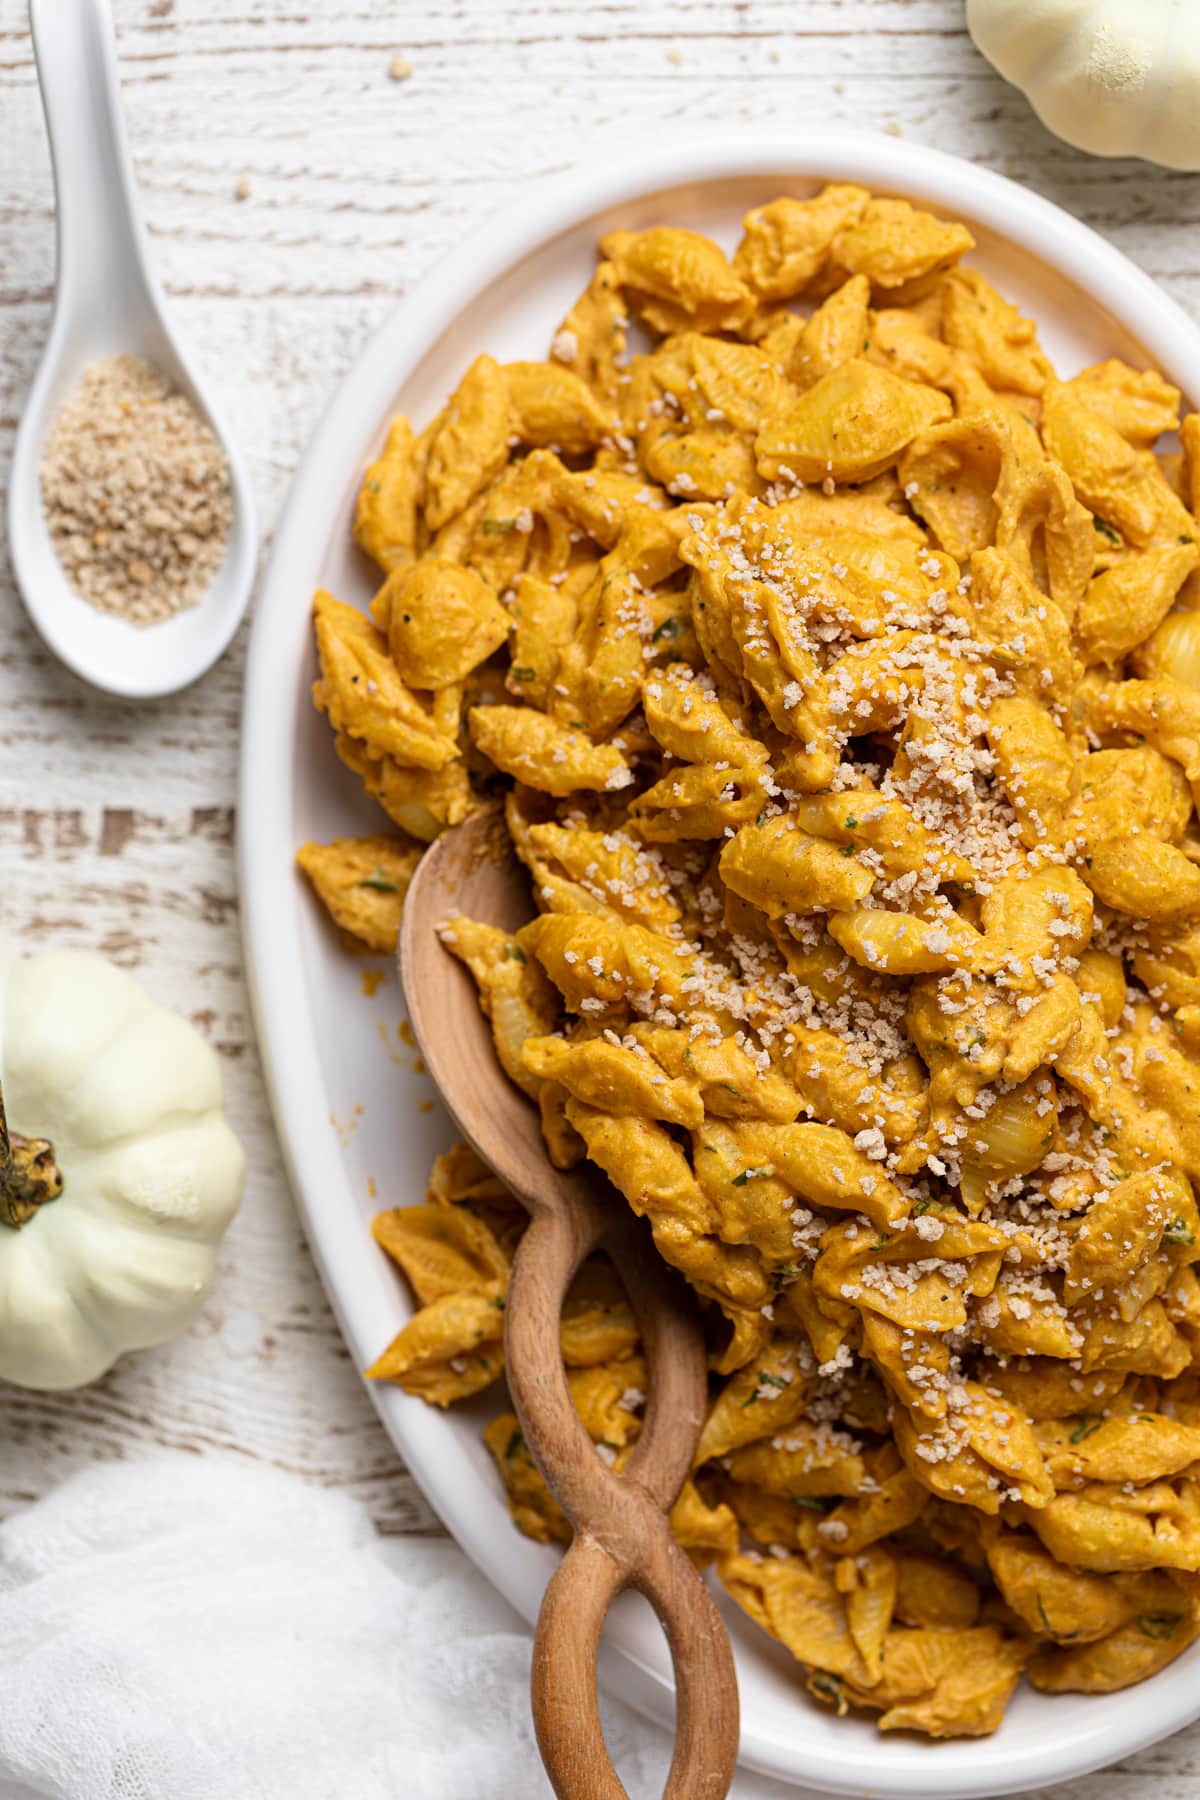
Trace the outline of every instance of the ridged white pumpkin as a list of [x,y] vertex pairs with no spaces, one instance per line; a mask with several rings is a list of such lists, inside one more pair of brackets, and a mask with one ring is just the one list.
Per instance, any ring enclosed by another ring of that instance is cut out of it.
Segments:
[[240,1203],[244,1174],[243,1150],[222,1117],[222,1081],[216,1056],[190,1023],[156,1004],[133,978],[96,955],[58,953],[0,964],[0,1378],[30,1388],[71,1389],[98,1377],[123,1352],[160,1343],[188,1325],[201,1309],[214,1277],[216,1245]]
[[1176,169],[1200,171],[1200,0],[967,0],[967,21],[976,45],[1003,76],[1022,89],[1047,127],[1069,143],[1103,156],[1137,156]]

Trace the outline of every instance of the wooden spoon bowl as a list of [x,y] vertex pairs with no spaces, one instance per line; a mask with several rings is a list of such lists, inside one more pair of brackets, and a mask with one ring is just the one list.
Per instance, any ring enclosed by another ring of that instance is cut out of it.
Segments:
[[[712,1596],[670,1531],[667,1516],[690,1469],[707,1408],[705,1347],[691,1292],[658,1255],[647,1227],[593,1166],[558,1172],[546,1155],[536,1109],[502,1072],[469,972],[440,944],[435,927],[457,911],[512,931],[532,915],[527,882],[511,851],[498,808],[489,806],[441,836],[423,858],[406,898],[400,942],[400,970],[410,1021],[426,1065],[461,1133],[529,1211],[532,1219],[515,1256],[505,1317],[506,1364],[513,1400],[529,1450],[574,1529],[573,1541],[546,1589],[535,1637],[532,1680],[533,1717],[543,1761],[559,1800],[629,1800],[605,1748],[598,1706],[597,1661],[605,1617],[619,1592],[634,1587],[650,1601],[668,1637],[677,1685],[676,1742],[664,1800],[723,1800],[731,1781],[739,1739],[736,1680],[728,1638]],[[568,1286],[588,1255],[601,1246],[611,1257],[625,1284],[640,1332],[648,1371],[645,1422],[629,1464],[619,1476],[601,1460],[571,1401],[558,1337]]]

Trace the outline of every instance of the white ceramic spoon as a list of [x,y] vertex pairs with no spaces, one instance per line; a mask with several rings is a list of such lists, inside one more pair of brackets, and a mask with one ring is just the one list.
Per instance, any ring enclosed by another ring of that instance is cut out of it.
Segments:
[[[202,675],[227,648],[248,603],[257,561],[257,532],[253,499],[245,467],[194,365],[171,327],[162,290],[152,270],[126,143],[119,96],[114,34],[106,0],[30,0],[30,16],[57,191],[57,288],[51,330],[18,432],[10,486],[9,529],[14,569],[28,610],[45,643],[77,674],[101,689],[132,699],[174,693]],[[53,550],[41,504],[40,465],[46,439],[58,410],[92,361],[120,352],[132,352],[156,364],[194,403],[221,442],[232,476],[233,521],[224,559],[201,603],[161,623],[142,628],[101,612],[73,592]]]

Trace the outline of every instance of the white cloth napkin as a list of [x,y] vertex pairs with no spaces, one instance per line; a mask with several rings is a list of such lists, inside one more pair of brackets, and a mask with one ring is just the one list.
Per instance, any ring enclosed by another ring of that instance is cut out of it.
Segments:
[[[529,1632],[454,1546],[438,1539],[379,1539],[361,1504],[257,1464],[178,1455],[93,1467],[0,1526],[0,1800],[375,1800],[541,1800],[550,1793],[538,1759],[528,1713]],[[604,1716],[610,1746],[633,1800],[657,1800],[670,1759],[665,1733],[612,1703]],[[735,1800],[786,1800],[796,1792],[755,1776],[738,1776]]]

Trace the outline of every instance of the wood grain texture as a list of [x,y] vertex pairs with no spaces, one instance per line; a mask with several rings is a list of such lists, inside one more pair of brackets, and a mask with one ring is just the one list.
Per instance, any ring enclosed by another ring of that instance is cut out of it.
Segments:
[[[392,10],[357,0],[115,0],[128,128],[156,256],[181,324],[213,378],[248,457],[266,525],[273,523],[290,474],[340,376],[396,299],[471,228],[569,163],[731,121],[818,121],[890,130],[1013,174],[1110,236],[1193,313],[1200,313],[1200,178],[1091,159],[1056,142],[971,48],[959,0],[438,0]],[[33,1497],[87,1461],[158,1443],[225,1449],[279,1463],[362,1495],[387,1530],[436,1530],[436,1521],[395,1458],[346,1355],[306,1254],[268,1118],[241,974],[231,834],[244,632],[220,667],[184,697],[136,709],[93,695],[56,665],[31,633],[0,552],[0,941],[19,951],[62,945],[101,948],[138,972],[160,999],[192,1015],[223,1055],[231,1116],[249,1151],[248,1201],[225,1245],[217,1290],[199,1326],[169,1350],[127,1359],[107,1380],[80,1396],[53,1398],[0,1390],[0,1513]],[[0,490],[4,489],[15,424],[47,329],[53,281],[53,200],[23,0],[0,0]],[[1198,1800],[1200,1731],[1055,1795],[1062,1800]],[[413,64],[409,80],[388,79],[397,53]]]
[[[535,1105],[503,1075],[470,973],[446,946],[437,947],[438,924],[453,912],[512,931],[533,913],[528,878],[503,838],[502,812],[497,805],[476,812],[440,838],[422,860],[406,896],[398,957],[409,1019],[430,1074],[450,1102],[461,1134],[507,1184],[532,1217],[514,1258],[504,1316],[506,1369],[522,1436],[575,1534],[545,1591],[533,1648],[532,1713],[545,1769],[560,1800],[629,1800],[606,1747],[598,1705],[597,1665],[605,1619],[619,1593],[634,1588],[650,1602],[670,1642],[678,1697],[675,1750],[663,1800],[724,1800],[737,1758],[739,1705],[730,1642],[713,1597],[668,1527],[667,1516],[693,1466],[707,1408],[706,1352],[695,1296],[655,1253],[647,1219],[637,1218],[590,1163],[564,1173],[550,1164]],[[646,1423],[622,1476],[605,1464],[573,1404],[560,1348],[563,1306],[571,1283],[591,1253],[603,1246],[625,1281],[646,1360]]]

